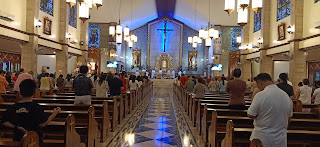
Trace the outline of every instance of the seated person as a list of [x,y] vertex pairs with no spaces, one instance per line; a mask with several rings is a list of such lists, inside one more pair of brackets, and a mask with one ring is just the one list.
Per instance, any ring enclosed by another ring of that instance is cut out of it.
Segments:
[[40,146],[42,146],[43,141],[42,136],[43,136],[40,129],[45,126],[50,122],[54,119],[53,118],[62,110],[59,107],[54,109],[52,114],[49,117],[49,118],[45,115],[44,110],[41,106],[36,103],[31,102],[34,94],[35,94],[36,88],[36,84],[33,80],[29,79],[26,79],[21,82],[19,86],[20,90],[21,97],[21,101],[17,102],[6,110],[3,117],[2,121],[4,126],[14,129],[14,132],[13,141],[20,141],[23,137],[28,131],[34,131],[38,133],[39,137]]

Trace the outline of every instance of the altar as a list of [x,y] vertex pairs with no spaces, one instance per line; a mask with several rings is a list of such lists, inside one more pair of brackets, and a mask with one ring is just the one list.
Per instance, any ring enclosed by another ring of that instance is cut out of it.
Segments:
[[155,70],[154,69],[154,74],[156,79],[170,79],[174,78],[175,72],[173,69],[172,58],[173,57],[169,55],[171,54],[165,53],[161,53],[161,54],[157,56],[157,60]]

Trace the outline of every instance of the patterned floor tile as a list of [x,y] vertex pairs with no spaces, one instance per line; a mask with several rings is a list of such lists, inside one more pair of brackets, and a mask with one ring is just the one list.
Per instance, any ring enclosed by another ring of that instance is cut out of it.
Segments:
[[161,116],[159,117],[147,118],[145,119],[150,120],[156,122],[162,122],[167,121],[172,119],[165,117]]
[[134,137],[136,138],[134,138],[135,142],[136,143],[140,143],[148,141],[153,140],[153,139],[147,137],[137,134],[136,133]]
[[175,135],[173,134],[162,131],[157,130],[153,130],[151,131],[150,131],[138,133],[137,134],[151,138],[156,139],[164,138],[167,137]]
[[162,138],[158,139],[155,140],[163,142],[165,143],[168,144],[175,146],[181,146],[180,138],[178,138],[174,136],[169,136],[167,137]]
[[173,146],[160,141],[152,140],[153,141],[149,141],[141,143],[135,144],[129,147],[175,147]]
[[162,131],[173,134],[179,133],[178,132],[177,128],[171,127],[166,127],[168,128],[162,128],[157,130]]
[[172,127],[171,125],[160,123],[153,123],[149,124],[145,124],[144,126],[149,128],[156,129],[161,129],[165,128]]
[[148,127],[144,126],[144,124],[141,124],[141,125],[136,128],[135,128],[133,132],[136,133],[144,132],[148,131],[155,130],[155,129]]

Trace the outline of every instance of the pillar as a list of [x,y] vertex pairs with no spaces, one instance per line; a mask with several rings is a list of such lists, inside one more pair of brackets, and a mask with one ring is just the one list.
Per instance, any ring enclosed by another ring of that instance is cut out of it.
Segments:
[[69,5],[63,2],[61,2],[60,5],[60,10],[59,8],[60,15],[59,30],[60,34],[59,39],[60,37],[60,41],[63,45],[62,46],[62,50],[56,52],[56,72],[57,78],[60,74],[64,75],[65,78],[67,74],[68,60],[67,58],[68,54],[68,45],[69,41],[70,40],[66,39],[66,34],[68,33],[68,29],[69,23],[68,24],[69,18]]
[[[273,73],[273,62],[272,57],[267,56],[265,48],[271,47],[270,46],[269,44],[270,40],[270,21],[271,5],[271,1],[268,1],[264,0],[263,3],[261,23],[262,23],[261,28],[261,32],[263,40],[263,45],[262,43],[263,48],[260,51],[260,73],[267,73],[271,75],[272,77]],[[274,21],[276,20],[271,20]]]
[[79,63],[80,61],[82,65],[87,65],[88,53],[88,23],[89,25],[88,21],[84,21],[86,22],[81,22],[81,28],[80,26],[81,31],[80,40],[83,41],[83,45],[81,45],[80,49],[82,50],[82,54],[81,55],[77,57],[77,62]]
[[[300,51],[299,48],[299,42],[293,41],[291,42],[290,43],[290,53],[294,57],[290,60],[289,75],[289,79],[293,84],[294,87],[297,87],[297,84],[305,78],[307,78],[307,71],[306,56],[304,55],[304,51]],[[292,0],[291,3],[291,24],[288,25],[294,26],[295,30],[293,34],[289,34],[292,35],[294,40],[303,38],[303,8],[304,2],[300,0]]]
[[41,30],[41,28],[36,28],[35,25],[35,21],[37,21],[39,20],[40,0],[27,0],[26,11],[26,32],[30,33],[32,35],[29,35],[29,42],[25,44],[22,44],[21,57],[21,67],[25,69],[26,72],[33,71],[36,75],[37,71],[37,56],[36,51],[38,47],[38,30],[42,31]]
[[[242,72],[241,79],[245,81],[249,78],[250,80],[251,76],[251,65],[250,61],[247,60],[245,55],[241,55],[248,52],[248,50],[240,50],[240,55],[241,69]],[[244,26],[243,26],[241,35],[242,41],[242,43],[240,44],[244,45],[242,46],[250,44],[249,40],[250,34],[250,29],[253,29],[250,26],[250,21],[253,21],[249,19],[251,18],[250,16],[252,12],[251,4],[250,7],[248,9],[248,21],[246,25]]]

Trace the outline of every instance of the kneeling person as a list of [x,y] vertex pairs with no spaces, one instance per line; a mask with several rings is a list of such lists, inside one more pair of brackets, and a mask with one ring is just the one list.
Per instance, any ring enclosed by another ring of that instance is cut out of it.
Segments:
[[53,112],[49,117],[49,118],[45,115],[44,110],[41,106],[36,103],[33,103],[32,100],[36,90],[36,84],[33,80],[29,79],[26,79],[21,82],[19,86],[20,88],[21,100],[10,107],[5,111],[2,121],[4,126],[15,129],[14,130],[13,142],[14,141],[20,141],[23,137],[28,131],[33,131],[37,132],[39,136],[40,146],[42,146],[43,139],[42,138],[41,128],[47,125],[61,110],[60,108],[55,108]]

